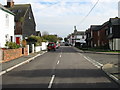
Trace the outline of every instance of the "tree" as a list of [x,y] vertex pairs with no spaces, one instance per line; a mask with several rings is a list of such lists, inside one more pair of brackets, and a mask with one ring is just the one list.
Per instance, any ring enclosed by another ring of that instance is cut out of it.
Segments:
[[40,46],[42,41],[42,38],[38,36],[31,35],[30,38],[29,36],[27,42],[30,43],[35,44],[35,46]]
[[44,31],[43,33],[42,31],[42,36],[47,35],[48,35],[50,34],[46,31]]
[[67,38],[65,36],[64,41],[67,42],[68,42]]
[[41,37],[44,39],[42,40],[46,40],[50,42],[55,42],[56,43],[58,39],[55,35],[45,35]]
[[58,37],[58,40],[62,41],[64,39],[62,37]]

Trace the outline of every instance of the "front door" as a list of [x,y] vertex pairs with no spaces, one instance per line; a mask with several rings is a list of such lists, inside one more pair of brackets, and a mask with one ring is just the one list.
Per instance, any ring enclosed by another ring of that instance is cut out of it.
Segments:
[[16,37],[16,44],[19,44],[20,46],[20,37]]

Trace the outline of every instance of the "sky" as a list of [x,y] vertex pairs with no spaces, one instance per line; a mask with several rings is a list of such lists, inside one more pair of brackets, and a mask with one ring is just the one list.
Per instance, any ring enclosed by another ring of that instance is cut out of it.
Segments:
[[[100,25],[109,20],[109,18],[119,17],[118,16],[118,1],[120,0],[99,0],[98,4],[96,6],[89,15],[85,18],[85,17],[98,0],[12,0],[16,3],[14,4],[31,4],[36,24],[36,31],[41,31],[41,33],[45,31],[46,31],[50,34],[56,34],[60,37],[64,37],[63,38],[72,33],[73,33],[74,29],[74,26],[77,26],[77,30],[79,31],[83,31],[87,30],[90,26],[91,25]],[[0,3],[6,6],[7,0],[0,0]]]

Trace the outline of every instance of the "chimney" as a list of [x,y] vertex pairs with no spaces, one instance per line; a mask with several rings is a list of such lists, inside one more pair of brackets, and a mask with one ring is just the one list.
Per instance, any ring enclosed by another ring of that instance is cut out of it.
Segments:
[[13,0],[7,0],[7,7],[9,7],[9,8],[14,6],[14,4]]

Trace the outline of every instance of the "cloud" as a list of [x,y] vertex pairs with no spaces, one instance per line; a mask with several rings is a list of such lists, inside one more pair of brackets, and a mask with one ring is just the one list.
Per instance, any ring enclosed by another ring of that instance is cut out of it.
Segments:
[[[23,4],[30,3],[32,6],[32,8],[34,15],[37,26],[37,30],[38,30],[42,31],[40,32],[47,31],[50,33],[56,33],[60,36],[64,37],[70,33],[74,32],[73,31],[73,26],[76,25],[77,25],[78,30],[84,30],[88,29],[90,25],[95,24],[101,24],[109,20],[109,18],[113,18],[117,16],[118,14],[118,0],[99,0],[99,2],[97,5],[86,19],[82,22],[81,22],[82,20],[88,13],[96,2],[98,0],[14,0],[15,4]],[[0,0],[0,3],[5,4],[6,2],[4,0]]]

